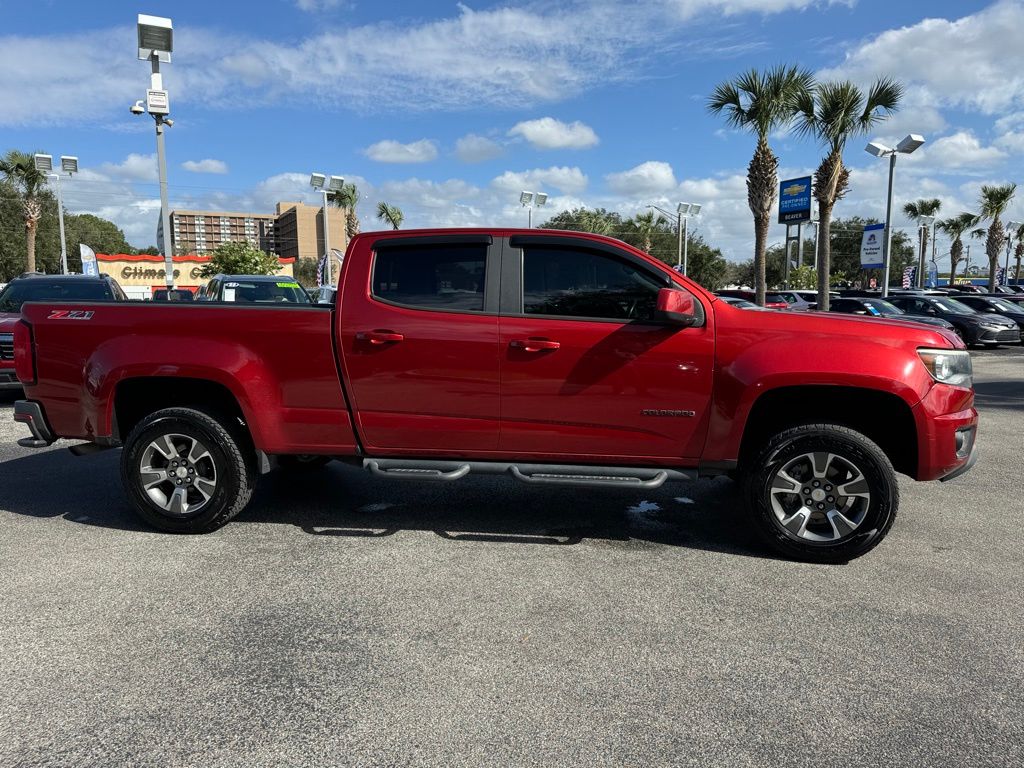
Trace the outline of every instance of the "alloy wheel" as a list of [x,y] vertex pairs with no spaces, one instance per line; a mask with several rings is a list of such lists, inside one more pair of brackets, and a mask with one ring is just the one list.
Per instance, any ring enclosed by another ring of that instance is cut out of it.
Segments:
[[207,446],[194,437],[181,434],[165,434],[153,440],[144,450],[140,459],[138,480],[143,491],[155,505],[168,514],[177,517],[188,517],[201,511],[209,502],[217,487],[218,478],[216,464]]
[[774,473],[769,491],[772,510],[778,523],[788,536],[800,540],[816,543],[836,542],[853,534],[863,522],[871,503],[869,483],[862,470],[852,461],[835,453],[814,452],[801,454],[791,459]]

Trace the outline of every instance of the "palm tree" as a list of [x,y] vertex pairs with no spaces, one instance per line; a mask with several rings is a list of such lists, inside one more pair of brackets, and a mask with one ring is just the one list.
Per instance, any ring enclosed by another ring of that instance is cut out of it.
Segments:
[[355,210],[360,197],[357,187],[354,183],[345,183],[341,190],[329,194],[329,199],[332,204],[345,210],[347,239],[350,240],[359,234],[360,228],[359,220]]
[[388,204],[382,201],[377,204],[377,219],[383,222],[391,224],[394,230],[399,230],[404,219],[404,215],[400,208]]
[[654,236],[669,222],[660,213],[656,218],[653,210],[637,215],[628,221],[628,228],[636,237],[642,250],[646,253],[651,254]]
[[[926,217],[935,217],[941,207],[941,201],[935,197],[930,199],[920,199],[916,201],[906,203],[903,209],[905,215],[914,222]],[[924,264],[926,257],[929,236],[927,227],[920,227],[921,231],[919,236],[921,250],[919,259],[918,276],[919,286],[924,284]]]
[[858,135],[866,135],[877,124],[897,110],[903,94],[903,86],[890,78],[880,78],[865,93],[852,82],[842,81],[820,83],[813,90],[802,93],[798,98],[798,131],[804,135],[812,136],[824,145],[828,151],[814,174],[814,194],[819,206],[818,246],[818,283],[819,309],[829,310],[830,265],[830,230],[832,211],[836,202],[845,195],[849,184],[849,171],[844,165],[843,154],[847,140]]
[[756,302],[762,306],[766,298],[765,257],[772,210],[778,194],[778,159],[768,143],[769,136],[775,130],[789,125],[793,118],[800,95],[810,91],[815,83],[809,71],[792,66],[779,65],[765,72],[751,70],[730,81],[719,84],[708,100],[707,107],[712,114],[725,113],[727,123],[732,127],[753,132],[757,138],[756,148],[748,167],[747,181],[748,205],[754,217],[755,235],[754,269]]
[[1005,211],[1014,196],[1017,184],[1006,184],[1002,185],[982,185],[979,202],[982,219],[990,219],[991,223],[988,228],[986,239],[986,251],[989,261],[989,290],[994,292],[996,288],[996,277],[998,266],[998,262],[1005,240],[1005,235],[1000,217]]
[[957,266],[963,255],[963,245],[962,238],[975,224],[975,217],[968,213],[963,213],[957,216],[942,220],[936,223],[936,227],[952,239],[950,250],[950,286],[954,282]]
[[46,175],[35,168],[34,156],[11,149],[0,161],[0,171],[8,182],[17,190],[21,200],[24,225],[26,233],[26,271],[33,273],[36,269],[35,245],[38,223],[42,213],[42,206],[39,196],[42,188],[47,182]]

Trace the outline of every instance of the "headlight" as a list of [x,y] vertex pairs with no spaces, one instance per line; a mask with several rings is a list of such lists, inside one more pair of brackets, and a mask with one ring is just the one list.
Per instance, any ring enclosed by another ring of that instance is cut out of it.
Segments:
[[969,354],[966,350],[926,349],[919,349],[918,353],[923,363],[933,378],[937,381],[954,386],[970,388],[973,383],[973,371],[971,359]]

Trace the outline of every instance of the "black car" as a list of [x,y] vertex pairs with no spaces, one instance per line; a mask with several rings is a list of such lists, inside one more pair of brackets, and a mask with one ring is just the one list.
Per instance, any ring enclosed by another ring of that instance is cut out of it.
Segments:
[[169,290],[165,288],[161,289],[154,289],[152,293],[152,301],[193,302],[195,299],[193,292],[187,289],[173,289]]
[[925,317],[939,317],[951,323],[959,336],[969,345],[986,344],[1015,343],[1020,341],[1020,330],[1014,322],[997,314],[979,312],[954,298],[919,294],[907,294],[890,297],[891,303],[910,315]]
[[985,295],[957,297],[959,301],[980,312],[994,313],[1015,321],[1020,329],[1024,330],[1024,305],[1008,301],[1001,296]]
[[942,327],[948,329],[954,329],[953,324],[943,318],[935,316],[910,315],[888,301],[878,298],[848,297],[841,297],[830,301],[830,311],[876,317],[892,320],[915,322]]
[[129,301],[128,297],[118,283],[108,275],[89,276],[85,275],[47,275],[36,273],[27,273],[11,281],[0,293],[0,313],[19,314],[23,303],[28,302],[51,301],[55,303],[73,301]]
[[205,301],[239,303],[270,303],[313,304],[308,294],[293,278],[285,276],[251,275],[233,275],[219,274],[214,277],[198,292],[197,301]]

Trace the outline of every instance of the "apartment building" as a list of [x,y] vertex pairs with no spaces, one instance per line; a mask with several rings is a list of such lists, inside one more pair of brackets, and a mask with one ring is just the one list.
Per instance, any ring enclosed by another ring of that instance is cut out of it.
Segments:
[[[275,233],[277,245],[277,253],[284,258],[319,258],[324,249],[323,207],[307,205],[299,202],[278,202],[276,208]],[[345,251],[347,244],[345,221],[346,217],[345,209],[329,206],[327,219],[332,250]]]
[[[218,211],[173,210],[170,215],[172,234],[171,238],[172,254],[206,254],[212,252],[217,246],[227,242],[248,242],[269,253],[277,253],[276,226],[276,215]],[[162,242],[162,222],[158,222],[158,242]]]

